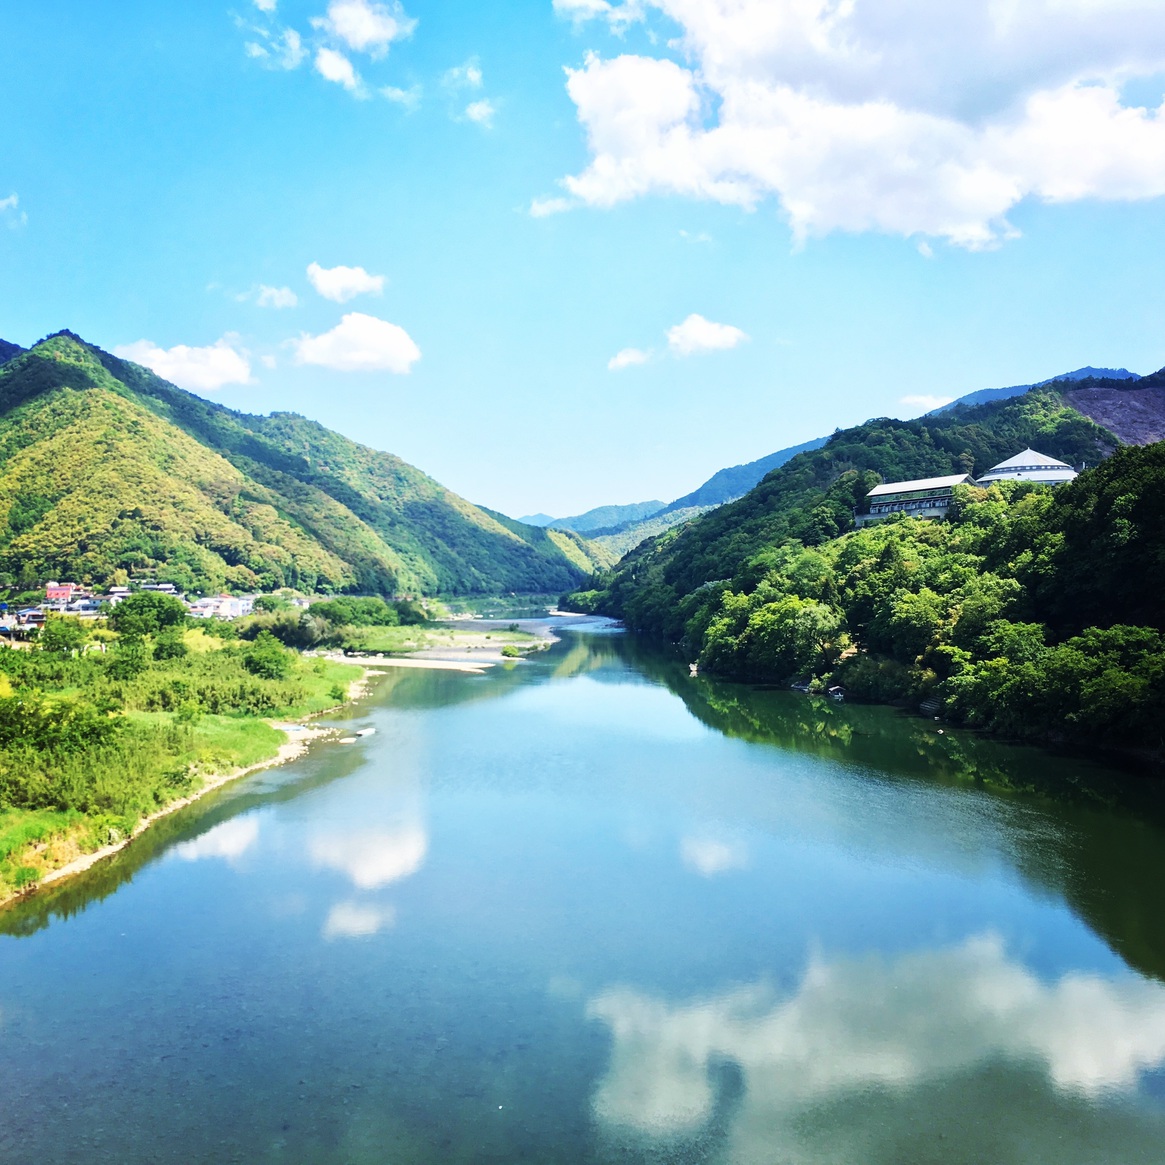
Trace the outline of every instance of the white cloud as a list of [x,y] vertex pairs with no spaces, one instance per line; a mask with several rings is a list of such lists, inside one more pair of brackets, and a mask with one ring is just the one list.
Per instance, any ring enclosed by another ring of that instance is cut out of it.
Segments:
[[19,197],[17,193],[12,194],[0,200],[0,221],[4,222],[11,227],[18,227],[26,225],[28,220],[27,214],[19,209]]
[[257,842],[260,829],[258,820],[253,816],[228,820],[218,825],[199,837],[174,847],[176,855],[187,862],[210,858],[220,858],[231,861],[238,859]]
[[921,240],[917,245],[917,250],[922,257],[929,260],[935,258],[935,253],[931,245],[925,240]]
[[741,842],[711,837],[698,836],[681,839],[681,858],[685,866],[705,877],[711,877],[721,873],[747,868],[749,859],[747,848]]
[[592,160],[582,172],[562,180],[567,193],[580,203],[601,207],[650,194],[675,194],[749,208],[776,199],[799,240],[837,230],[934,236],[971,249],[995,246],[1016,233],[1005,217],[1025,197],[1058,203],[1083,199],[1136,200],[1165,195],[1165,110],[1122,106],[1124,82],[1165,72],[1165,7],[1156,0],[903,0],[653,0],[618,6],[586,0],[557,0],[556,9],[577,19],[602,16],[618,28],[651,8],[679,28],[672,45],[685,61],[630,53],[607,61],[591,54],[581,69],[568,70],[567,88],[587,137]]
[[[1090,1100],[1135,1090],[1141,1074],[1165,1066],[1165,986],[1140,977],[1074,973],[1047,983],[1008,956],[999,940],[987,935],[953,948],[880,959],[814,961],[796,991],[782,1000],[763,984],[677,1005],[625,987],[609,990],[590,1001],[587,1014],[607,1024],[613,1039],[610,1064],[591,1101],[596,1118],[607,1129],[674,1145],[677,1137],[701,1135],[718,1113],[715,1066],[732,1062],[742,1078],[719,1136],[724,1161],[889,1160],[871,1143],[858,1150],[834,1139],[848,1135],[848,1123],[807,1119],[830,1105],[860,1104],[876,1093],[886,1101],[874,1110],[878,1122],[917,1120],[918,1107],[893,1108],[894,1101],[917,1089],[933,1106],[962,1090],[970,1074],[990,1068],[1001,1088],[1018,1072],[1029,1090],[1031,1075],[1042,1074],[1045,1088]],[[1082,1163],[1096,1160],[1093,1144],[1068,1145],[1053,1126],[1056,1146],[1027,1147],[1031,1159]]]
[[627,25],[643,18],[644,14],[642,0],[626,0],[621,4],[613,4],[605,0],[553,0],[553,9],[558,15],[570,18],[576,25],[598,17],[604,17],[616,33],[621,32]]
[[397,916],[394,908],[349,901],[335,904],[326,918],[323,930],[324,937],[330,940],[336,938],[368,937],[394,925]]
[[641,365],[648,363],[652,355],[651,351],[633,348],[627,348],[622,350],[609,360],[607,366],[610,371],[619,371],[629,367]]
[[381,828],[338,834],[322,835],[311,840],[309,850],[313,863],[317,866],[334,869],[346,875],[358,889],[365,890],[378,888],[412,875],[422,867],[426,858],[428,839],[426,831],[419,817],[406,813],[400,820]]
[[408,374],[413,364],[421,358],[420,350],[405,330],[399,326],[369,315],[354,312],[344,315],[340,324],[329,331],[314,337],[306,335],[293,342],[296,363],[322,366],[341,371],[388,371],[398,374]]
[[273,13],[277,7],[278,0],[253,0],[254,6],[261,11],[265,13]]
[[496,111],[496,107],[492,101],[487,98],[470,103],[465,110],[465,116],[471,121],[486,127],[491,127]]
[[277,360],[275,356],[271,354],[265,354],[259,357],[261,362],[267,369],[275,369],[277,366]]
[[273,30],[261,27],[249,27],[249,31],[260,39],[245,42],[244,49],[247,56],[263,63],[265,67],[292,70],[298,68],[306,58],[307,52],[299,33],[291,28]]
[[731,349],[749,338],[744,332],[734,326],[712,322],[694,312],[681,323],[668,329],[667,336],[670,349],[678,356],[686,356],[713,351]]
[[327,80],[340,85],[359,97],[363,92],[363,84],[351,61],[339,51],[326,47],[320,47],[316,53],[314,64],[317,72]]
[[314,26],[325,31],[354,51],[367,53],[375,59],[384,56],[393,42],[408,38],[416,27],[416,20],[408,17],[399,3],[389,4],[371,2],[371,0],[331,0],[328,6],[326,16],[313,19]]
[[945,396],[921,394],[922,395],[908,395],[900,398],[900,403],[911,408],[916,408],[926,413],[949,403],[956,398]]
[[392,86],[380,87],[379,92],[386,100],[402,106],[411,111],[416,109],[420,104],[422,93],[421,85],[413,85],[407,90]]
[[257,289],[255,302],[261,307],[278,309],[295,308],[298,304],[298,297],[294,291],[287,287],[277,287],[260,284]]
[[343,303],[361,294],[382,294],[385,282],[384,275],[372,275],[362,267],[349,267],[341,265],[327,269],[314,262],[308,266],[306,272],[310,283],[320,296],[334,302]]
[[228,333],[211,345],[203,347],[179,345],[166,350],[145,339],[114,348],[115,355],[145,365],[163,378],[187,390],[199,392],[212,391],[229,384],[252,384],[248,353],[242,348],[236,335]]
[[447,70],[443,77],[443,82],[446,87],[453,89],[461,89],[465,88],[478,89],[483,86],[483,74],[480,66],[476,58],[472,58],[464,64]]
[[537,218],[547,217],[569,210],[574,204],[571,200],[560,197],[533,198],[530,208],[531,216]]

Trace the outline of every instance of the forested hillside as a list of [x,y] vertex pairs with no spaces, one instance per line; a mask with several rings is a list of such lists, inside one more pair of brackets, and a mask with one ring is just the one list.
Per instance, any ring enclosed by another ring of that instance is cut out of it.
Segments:
[[981,472],[1029,445],[1068,463],[1097,462],[1117,446],[1115,437],[1065,404],[1059,393],[1047,388],[1004,402],[911,421],[881,419],[835,433],[822,448],[800,454],[771,473],[750,493],[695,520],[678,533],[669,532],[638,547],[621,562],[613,574],[599,578],[597,591],[584,601],[626,620],[633,628],[676,640],[683,635],[687,597],[710,581],[731,578],[745,561],[764,548],[795,540],[812,547],[853,528],[853,512],[879,480],[903,480],[963,472]]
[[929,522],[898,516],[853,532],[848,510],[876,479],[861,450],[878,454],[887,478],[908,478],[966,469],[980,472],[1016,446],[1035,445],[1067,460],[1098,460],[1112,438],[1048,391],[961,413],[958,425],[879,422],[837,435],[825,449],[770,476],[754,493],[631,555],[603,587],[571,597],[575,606],[621,614],[632,626],[679,640],[707,671],[740,679],[843,685],[852,695],[875,700],[932,700],[952,718],[1019,736],[1054,737],[1161,748],[1165,739],[1165,612],[1158,581],[1165,567],[1165,444],[1123,448],[1059,489],[1009,481],[989,488],[959,487],[947,521]]
[[567,532],[549,540],[544,531],[492,517],[394,456],[364,447],[298,415],[247,416],[182,391],[147,371],[62,332],[0,366],[0,574],[17,583],[53,576],[100,583],[132,577],[165,579],[188,589],[267,589],[287,585],[306,590],[406,593],[544,592],[571,585],[603,559],[590,557],[585,539]]

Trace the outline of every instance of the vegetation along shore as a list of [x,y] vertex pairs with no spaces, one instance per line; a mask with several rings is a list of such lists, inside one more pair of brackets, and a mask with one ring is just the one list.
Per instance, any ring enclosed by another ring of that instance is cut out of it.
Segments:
[[304,722],[361,695],[377,657],[393,652],[412,665],[452,666],[477,671],[498,661],[515,660],[546,645],[546,634],[519,630],[516,624],[467,631],[432,623],[416,603],[344,598],[316,603],[304,610],[269,596],[263,612],[234,622],[190,619],[183,603],[169,595],[142,591],[118,603],[107,619],[85,620],[53,615],[32,644],[0,646],[0,903],[84,868],[127,843],[159,817],[250,771],[297,757],[319,731]]

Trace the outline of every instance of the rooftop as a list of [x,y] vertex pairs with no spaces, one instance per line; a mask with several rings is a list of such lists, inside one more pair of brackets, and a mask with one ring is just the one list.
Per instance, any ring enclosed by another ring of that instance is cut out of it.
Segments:
[[1027,448],[1019,454],[996,465],[987,471],[985,475],[999,471],[1023,468],[1044,468],[1070,470],[1072,466],[1031,449]]
[[871,490],[867,496],[871,498],[893,494],[924,491],[937,489],[948,488],[961,484],[972,484],[969,474],[960,474],[909,481],[884,483]]

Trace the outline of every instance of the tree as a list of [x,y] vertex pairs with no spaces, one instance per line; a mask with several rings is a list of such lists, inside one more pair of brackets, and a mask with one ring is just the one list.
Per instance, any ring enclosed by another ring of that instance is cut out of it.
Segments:
[[183,627],[187,617],[187,609],[181,601],[173,596],[158,592],[139,592],[124,599],[115,606],[109,618],[109,625],[119,633],[138,636],[155,635],[167,628]]
[[58,617],[50,617],[40,632],[38,642],[43,650],[54,653],[67,654],[80,650],[88,639],[87,629],[77,619]]

